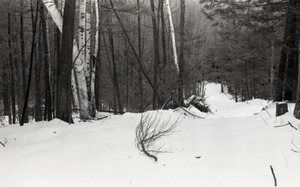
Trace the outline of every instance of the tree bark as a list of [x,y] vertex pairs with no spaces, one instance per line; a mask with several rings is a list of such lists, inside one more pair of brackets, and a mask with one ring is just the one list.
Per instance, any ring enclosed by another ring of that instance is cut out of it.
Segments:
[[[21,55],[22,73],[22,90],[20,95],[21,97],[21,101],[22,105],[18,107],[20,111],[22,107],[23,109],[24,107],[25,96],[26,90],[26,59],[25,52],[26,48],[25,47],[24,30],[24,0],[20,0],[20,39]],[[28,121],[28,116],[26,113],[24,117],[24,122],[27,123]],[[23,116],[20,117],[23,118]]]
[[33,67],[33,63],[34,59],[33,60],[36,44],[35,40],[37,23],[38,17],[39,1],[37,1],[36,12],[36,13],[35,17],[34,17],[32,1],[31,2],[31,15],[33,24],[32,27],[33,31],[32,32],[32,41],[30,57],[30,63],[28,79],[27,84],[25,98],[24,105],[22,113],[22,118],[20,122],[20,126],[23,126],[25,122],[25,117],[27,113],[28,105],[29,95],[31,84],[32,71]]
[[[81,50],[78,49],[77,42],[76,40],[73,40],[73,61],[72,68],[74,65],[77,76],[76,76],[78,80],[78,87],[80,107],[80,118],[84,120],[89,119],[89,115],[88,110],[89,110],[88,101],[88,97],[86,79],[84,69],[84,59],[81,53],[80,54]],[[53,0],[42,0],[44,4],[51,16],[56,25],[60,31],[62,31],[63,21],[63,19]]]
[[59,54],[59,65],[57,69],[58,83],[57,87],[58,95],[57,112],[56,117],[68,123],[73,123],[72,117],[71,104],[71,76],[73,60],[73,50],[74,28],[76,1],[71,0],[66,0],[64,8],[64,16],[63,18],[64,22],[62,30],[62,39],[61,50]]
[[46,110],[45,113],[48,121],[52,120],[53,116],[52,115],[52,106],[51,91],[50,86],[49,67],[49,62],[50,64],[49,55],[48,43],[47,39],[48,37],[47,33],[46,20],[44,13],[44,7],[41,3],[40,8],[40,22],[42,27],[43,35],[44,53],[44,72],[45,90],[45,104],[46,102],[45,109]]
[[[114,39],[113,35],[112,30],[110,27],[109,29],[110,44],[111,50],[112,61],[113,75],[114,93],[115,103],[114,101],[115,105],[117,101],[118,105],[118,109],[120,113],[123,112],[123,108],[121,98],[119,84],[118,76],[117,71],[117,64],[115,59],[114,44]],[[110,22],[111,24],[111,19]]]
[[41,64],[38,62],[42,62],[42,58],[43,56],[42,51],[43,53],[42,40],[42,28],[40,23],[38,37],[38,43],[37,41],[38,46],[37,49],[38,49],[35,62],[34,68],[35,76],[35,107],[35,122],[42,121],[42,118],[43,120],[41,105],[42,101],[41,96]]
[[183,96],[183,88],[184,70],[184,63],[185,65],[184,58],[184,41],[185,31],[184,33],[185,25],[185,0],[181,0],[180,3],[180,35],[179,54],[179,65],[178,84],[178,103],[181,107],[182,106],[184,105],[183,100],[184,100]]
[[290,0],[289,2],[290,6],[286,17],[286,22],[284,34],[284,44],[281,50],[281,55],[278,70],[277,77],[277,81],[274,93],[275,94],[274,99],[276,101],[288,100],[289,101],[296,99],[297,76],[298,62],[298,48],[296,40],[297,40],[296,29],[297,31],[297,17],[295,11],[293,10],[297,5],[295,0]]
[[9,55],[8,59],[9,63],[9,67],[10,81],[9,80],[10,86],[9,84],[10,90],[11,105],[12,111],[12,123],[15,124],[16,122],[16,111],[15,104],[16,106],[15,99],[15,85],[13,65],[12,49],[11,36],[11,13],[9,9],[7,20],[8,22],[8,31],[7,29],[8,35],[8,47]]
[[[142,53],[142,46],[141,23],[141,15],[140,4],[140,0],[137,0],[138,22],[138,52],[140,63],[141,65],[142,63],[142,58],[143,60]],[[141,71],[141,67],[139,67],[139,97],[140,101],[139,110],[141,113],[143,110],[144,98],[143,100],[144,95],[143,84],[143,79]],[[129,92],[127,90],[127,98]],[[127,67],[128,65],[128,60],[127,62]],[[127,80],[128,82],[128,78],[127,76]],[[127,69],[128,71],[128,66]],[[127,87],[128,89],[128,86]],[[128,99],[127,100],[128,102]]]
[[178,62],[178,61],[176,45],[175,34],[173,22],[171,8],[170,9],[170,4],[169,0],[166,0],[166,6],[168,14],[170,26],[170,31],[172,43],[173,53],[174,62],[177,72],[178,75],[180,71],[179,67]]
[[152,13],[152,22],[153,38],[153,42],[154,60],[154,64],[153,69],[154,75],[153,82],[154,86],[153,91],[152,104],[153,110],[157,109],[157,101],[158,83],[158,74],[159,56],[159,39],[158,35],[157,22],[155,14],[155,9],[154,0],[150,0],[151,9]]

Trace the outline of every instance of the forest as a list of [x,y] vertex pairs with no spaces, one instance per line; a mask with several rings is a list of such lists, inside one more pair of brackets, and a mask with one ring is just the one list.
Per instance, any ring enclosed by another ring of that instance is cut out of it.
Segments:
[[1,0],[1,22],[0,43],[1,69],[0,83],[1,115],[9,117],[9,123],[22,125],[30,121],[50,120],[57,118],[72,123],[72,114],[77,114],[81,120],[95,119],[96,112],[104,111],[119,114],[126,112],[141,112],[149,110],[173,108],[184,105],[184,100],[193,95],[203,96],[205,92],[203,85],[204,81],[221,83],[222,87],[226,86],[237,102],[258,98],[276,101],[287,101],[296,102],[295,117],[300,117],[299,107],[300,95],[297,90],[300,84],[298,80],[298,67],[299,40],[298,33],[299,3],[295,0],[251,0],[243,1],[221,0],[111,0]]
[[98,187],[221,187],[300,187],[300,60],[299,55],[300,17],[299,0],[0,0],[0,182],[0,186],[11,187],[81,187],[85,186]]

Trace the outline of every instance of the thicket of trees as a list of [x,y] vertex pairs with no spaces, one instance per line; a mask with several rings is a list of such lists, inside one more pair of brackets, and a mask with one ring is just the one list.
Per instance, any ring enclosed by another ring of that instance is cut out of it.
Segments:
[[26,123],[31,115],[36,121],[50,120],[56,117],[72,123],[71,112],[78,112],[82,120],[94,118],[96,111],[110,111],[121,113],[126,111],[139,112],[149,109],[157,109],[162,107],[167,99],[172,96],[166,107],[175,107],[182,104],[183,99],[193,94],[199,94],[200,82],[205,81],[216,81],[228,86],[237,101],[245,100],[257,97],[276,100],[300,101],[300,97],[297,93],[298,79],[298,59],[299,43],[298,30],[299,6],[297,0],[276,0],[240,1],[218,0],[214,1],[204,0],[200,2],[192,0],[95,0],[0,0],[1,27],[0,37],[1,75],[0,79],[3,114],[10,116],[10,123]]

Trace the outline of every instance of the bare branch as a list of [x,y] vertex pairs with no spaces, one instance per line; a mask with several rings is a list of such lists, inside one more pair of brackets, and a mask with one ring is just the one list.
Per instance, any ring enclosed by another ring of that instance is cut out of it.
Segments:
[[168,151],[162,150],[164,146],[158,146],[157,147],[156,142],[163,137],[170,135],[173,133],[178,123],[179,119],[179,117],[174,121],[171,120],[171,116],[166,120],[162,119],[160,115],[159,117],[159,113],[157,110],[156,114],[151,113],[143,114],[142,115],[139,123],[136,129],[136,140],[135,140],[137,148],[147,156],[154,159],[156,162],[158,159],[156,155],[155,157],[156,154],[161,153],[166,153],[170,151]]

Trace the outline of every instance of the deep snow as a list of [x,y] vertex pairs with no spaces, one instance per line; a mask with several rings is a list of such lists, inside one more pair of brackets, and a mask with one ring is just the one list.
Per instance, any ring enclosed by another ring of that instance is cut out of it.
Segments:
[[[206,87],[206,100],[213,113],[204,114],[191,109],[194,114],[202,116],[206,119],[195,119],[191,116],[183,114],[182,110],[159,111],[157,115],[166,120],[170,117],[174,119],[180,118],[176,131],[172,134],[158,141],[158,146],[164,145],[164,149],[167,153],[158,154],[158,163],[140,153],[135,146],[135,129],[139,122],[141,114],[127,113],[121,116],[111,116],[100,121],[80,122],[70,125],[56,119],[49,122],[42,122],[27,124],[23,127],[10,125],[0,128],[0,142],[7,142],[5,147],[0,145],[0,186],[7,187],[15,186],[20,187],[75,187],[79,186],[104,187],[232,187],[263,187],[274,186],[274,180],[269,166],[272,165],[279,187],[300,187],[300,123],[292,116],[293,104],[288,105],[290,112],[280,117],[275,117],[275,104],[259,99],[239,103],[235,103],[229,94],[220,94],[220,84],[208,83]],[[289,122],[299,130],[295,130],[292,126],[273,127],[287,124]]]

